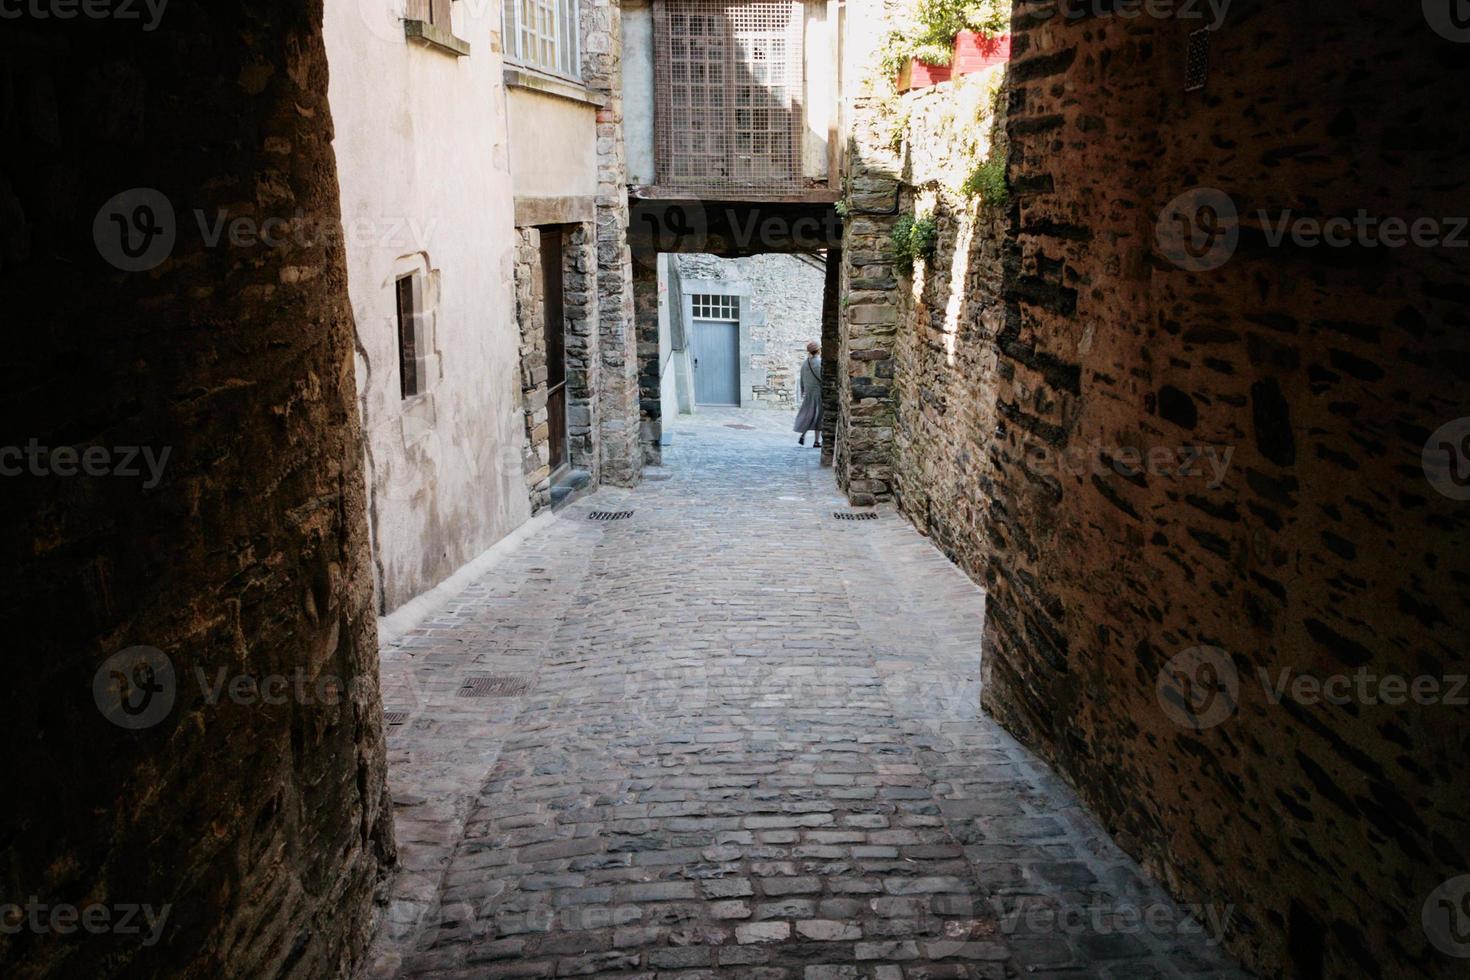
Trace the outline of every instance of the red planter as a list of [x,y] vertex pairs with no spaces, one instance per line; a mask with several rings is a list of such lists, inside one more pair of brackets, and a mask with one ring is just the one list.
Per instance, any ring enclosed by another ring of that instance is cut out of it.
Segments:
[[900,92],[931,86],[950,79],[952,75],[952,68],[945,66],[934,66],[916,59],[911,59],[909,65],[900,71],[897,87]]
[[966,31],[956,37],[954,60],[949,71],[955,77],[982,70],[1009,60],[1011,48],[1011,36],[1007,34],[994,37]]
[[951,66],[934,66],[913,58],[907,67],[901,70],[897,82],[897,89],[902,92],[928,87],[953,78],[980,71],[1010,60],[1011,36],[1007,34],[993,37],[965,30],[956,37],[953,60]]

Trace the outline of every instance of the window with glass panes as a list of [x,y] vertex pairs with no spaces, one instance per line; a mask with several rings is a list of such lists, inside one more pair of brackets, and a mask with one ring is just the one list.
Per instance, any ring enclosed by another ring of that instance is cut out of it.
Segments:
[[572,80],[580,79],[579,0],[503,0],[503,31],[505,58],[510,63]]

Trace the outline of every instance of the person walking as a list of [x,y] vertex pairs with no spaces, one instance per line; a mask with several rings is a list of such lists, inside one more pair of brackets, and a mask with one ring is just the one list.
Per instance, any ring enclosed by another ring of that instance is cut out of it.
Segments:
[[807,431],[815,430],[814,448],[822,448],[822,399],[821,390],[822,368],[819,343],[812,341],[807,344],[808,357],[801,370],[799,383],[802,399],[793,429],[799,433],[798,444],[803,445]]

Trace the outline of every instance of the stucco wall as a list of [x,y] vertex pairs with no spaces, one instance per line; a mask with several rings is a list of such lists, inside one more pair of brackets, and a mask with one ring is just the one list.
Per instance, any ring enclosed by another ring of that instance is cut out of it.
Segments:
[[507,91],[512,185],[517,198],[594,197],[597,191],[596,108],[591,105],[515,86]]
[[[523,480],[518,365],[519,332],[512,313],[513,209],[501,60],[493,49],[500,9],[453,4],[454,31],[473,46],[468,58],[405,43],[390,27],[389,0],[381,8],[367,2],[328,4],[325,27],[344,222],[348,229],[349,289],[356,319],[358,391],[365,429],[367,470],[380,608],[387,612],[436,584],[530,516]],[[437,362],[424,395],[405,401],[400,396],[394,280],[414,267],[427,271],[431,287],[433,345]]]

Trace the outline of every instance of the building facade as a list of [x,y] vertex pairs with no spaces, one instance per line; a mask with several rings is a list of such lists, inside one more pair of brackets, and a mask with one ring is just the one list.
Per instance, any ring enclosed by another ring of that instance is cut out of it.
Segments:
[[435,585],[529,518],[531,509],[522,474],[525,436],[517,365],[521,342],[513,305],[514,211],[510,133],[503,69],[495,41],[500,15],[470,4],[414,0],[403,10],[391,0],[326,5],[324,25],[351,299],[356,323],[357,390],[363,425],[375,577],[380,612],[389,612]]

